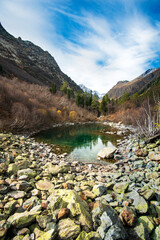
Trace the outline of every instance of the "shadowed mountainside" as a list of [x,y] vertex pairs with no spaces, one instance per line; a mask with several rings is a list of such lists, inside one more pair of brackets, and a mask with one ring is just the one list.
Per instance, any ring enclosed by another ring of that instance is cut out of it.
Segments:
[[3,68],[3,74],[10,76],[14,76],[18,78],[27,82],[42,85],[50,86],[53,82],[58,86],[58,90],[62,84],[66,81],[69,87],[73,88],[76,91],[81,90],[81,88],[65,74],[61,71],[59,67],[54,58],[48,52],[43,50],[29,41],[23,41],[20,37],[16,38],[9,34],[3,27],[0,22],[0,62],[1,72]]

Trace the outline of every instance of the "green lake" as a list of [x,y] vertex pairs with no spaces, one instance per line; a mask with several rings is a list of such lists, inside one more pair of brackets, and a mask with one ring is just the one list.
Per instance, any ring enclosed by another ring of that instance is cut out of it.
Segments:
[[[76,160],[88,163],[97,163],[101,162],[97,160],[97,155],[99,151],[105,147],[110,146],[116,146],[116,140],[120,138],[120,137],[116,135],[106,134],[102,133],[105,131],[110,131],[109,127],[103,124],[87,123],[83,124],[66,125],[52,128],[53,129],[43,131],[35,135],[34,137],[37,141],[55,145],[54,146],[53,149],[55,153],[59,154],[67,152],[67,159],[72,161]],[[100,161],[103,162],[105,165],[105,161]]]

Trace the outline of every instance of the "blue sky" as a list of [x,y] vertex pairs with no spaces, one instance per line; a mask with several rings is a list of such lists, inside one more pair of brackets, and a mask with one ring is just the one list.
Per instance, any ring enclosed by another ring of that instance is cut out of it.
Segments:
[[43,48],[44,50],[48,50],[54,57],[62,70],[78,84],[83,84],[93,90],[97,90],[101,93],[105,93],[120,80],[131,80],[138,76],[149,68],[155,68],[160,67],[160,1],[156,0],[68,0],[0,0],[0,7],[1,11],[0,20],[7,31],[16,37],[21,36],[23,40],[29,40]]

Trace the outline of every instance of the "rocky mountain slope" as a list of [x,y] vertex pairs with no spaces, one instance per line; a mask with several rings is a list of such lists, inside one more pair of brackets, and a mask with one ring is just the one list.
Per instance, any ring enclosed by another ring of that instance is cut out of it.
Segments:
[[110,98],[118,98],[122,96],[125,92],[127,92],[131,95],[137,92],[142,92],[142,91],[147,89],[148,88],[155,82],[160,78],[160,68],[154,70],[152,69],[147,70],[147,71],[135,79],[131,81],[130,82],[125,80],[126,81],[120,81],[107,93]]
[[50,86],[53,82],[56,83],[57,87],[60,88],[64,81],[67,81],[68,85],[76,91],[81,90],[81,88],[65,74],[61,71],[59,67],[54,58],[48,52],[43,50],[29,41],[23,41],[20,37],[16,38],[9,34],[3,27],[0,22],[0,70],[1,74],[6,75],[18,77],[18,78],[27,82]]

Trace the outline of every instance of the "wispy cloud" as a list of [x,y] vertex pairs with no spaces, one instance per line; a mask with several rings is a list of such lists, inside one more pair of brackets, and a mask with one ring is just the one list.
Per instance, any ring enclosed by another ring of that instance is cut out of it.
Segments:
[[[16,36],[22,36],[22,38],[30,40],[39,45],[43,48],[48,50],[55,58],[63,71],[79,84],[82,83],[91,89],[95,89],[101,92],[106,92],[120,80],[130,80],[136,77],[152,66],[152,62],[159,56],[160,48],[159,44],[160,40],[160,26],[158,21],[154,26],[150,23],[149,18],[136,9],[135,1],[130,1],[130,5],[127,0],[115,0],[123,6],[126,16],[117,12],[117,18],[112,19],[110,15],[105,14],[99,15],[94,12],[83,9],[78,13],[70,8],[72,0],[61,1],[61,3],[57,0],[50,1],[38,0],[33,1],[29,0],[1,0],[0,6],[1,8],[1,20],[9,31]],[[65,23],[66,17],[70,25],[67,33],[70,37],[66,37],[59,29]],[[109,6],[114,7],[113,1],[108,1]],[[99,0],[98,3],[102,6],[104,1]],[[130,15],[132,8],[132,14]],[[65,15],[65,21],[63,18]],[[45,4],[46,8],[43,7]]]

